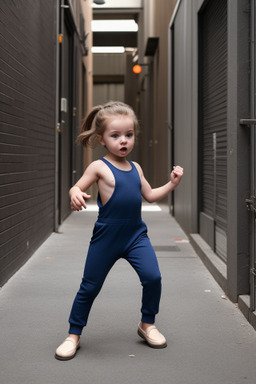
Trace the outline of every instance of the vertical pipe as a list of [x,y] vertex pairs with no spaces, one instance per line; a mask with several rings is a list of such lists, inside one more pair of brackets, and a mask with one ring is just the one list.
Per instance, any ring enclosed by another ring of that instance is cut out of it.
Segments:
[[[217,196],[216,192],[217,188],[217,134],[215,131],[212,135],[213,139],[213,216],[215,224],[216,222],[216,210],[217,200],[216,202]],[[216,243],[215,245],[215,239],[214,241],[214,252]],[[214,234],[214,240],[216,237]],[[216,223],[215,226],[216,228]],[[215,229],[214,232],[215,233]]]

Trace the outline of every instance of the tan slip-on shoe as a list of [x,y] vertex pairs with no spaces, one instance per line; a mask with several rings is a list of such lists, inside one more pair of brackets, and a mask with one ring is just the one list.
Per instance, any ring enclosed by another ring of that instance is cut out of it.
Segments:
[[138,335],[144,339],[148,344],[151,347],[157,349],[159,349],[167,347],[167,343],[165,338],[157,329],[153,324],[152,326],[148,327],[146,331],[144,331],[139,325],[138,328]]
[[61,345],[56,349],[55,358],[63,361],[73,359],[71,358],[75,357],[77,351],[80,347],[79,340],[77,344],[76,342],[73,338],[69,337],[67,337]]

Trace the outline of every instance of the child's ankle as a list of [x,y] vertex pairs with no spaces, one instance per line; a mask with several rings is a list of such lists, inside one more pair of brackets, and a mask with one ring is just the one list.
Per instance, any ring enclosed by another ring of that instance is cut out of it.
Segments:
[[141,329],[144,331],[146,331],[148,327],[152,326],[154,324],[146,323],[141,321],[140,324]]
[[76,343],[78,343],[80,339],[80,335],[74,334],[69,334],[69,338],[70,337],[75,340]]

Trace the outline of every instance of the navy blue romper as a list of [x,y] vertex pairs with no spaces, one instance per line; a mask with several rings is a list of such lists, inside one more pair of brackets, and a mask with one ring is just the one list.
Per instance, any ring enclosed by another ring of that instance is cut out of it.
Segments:
[[127,260],[135,270],[139,276],[143,289],[142,294],[141,321],[153,324],[155,321],[155,316],[158,312],[161,293],[161,276],[156,256],[147,234],[147,229],[146,225],[141,218],[141,206],[142,202],[141,193],[141,182],[139,174],[134,164],[130,162],[131,166],[131,170],[127,171],[119,170],[103,157],[101,160],[108,165],[114,176],[115,180],[115,187],[112,195],[105,205],[102,205],[100,195],[98,198],[99,214],[94,227],[85,265],[84,273],[80,287],[73,304],[69,320],[70,326],[69,333],[80,335],[87,322],[90,310],[94,300],[100,291],[106,277],[111,268],[118,259],[123,258]]

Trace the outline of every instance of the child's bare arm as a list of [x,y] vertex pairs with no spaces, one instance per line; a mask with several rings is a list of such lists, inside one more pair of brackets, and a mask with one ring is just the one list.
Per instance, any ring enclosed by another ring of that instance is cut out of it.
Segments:
[[174,189],[176,188],[180,181],[182,177],[183,173],[183,169],[179,166],[175,166],[173,170],[170,175],[170,181],[161,187],[152,189],[152,188],[148,182],[145,178],[142,171],[140,167],[137,167],[139,171],[141,178],[141,192],[144,199],[148,202],[152,203],[162,199],[166,196]]
[[87,168],[82,176],[77,182],[70,190],[69,192],[71,203],[71,207],[74,211],[78,211],[82,210],[82,207],[86,208],[85,198],[86,199],[90,199],[88,198],[92,197],[85,192],[92,184],[98,180],[98,171],[97,162],[92,162]]

